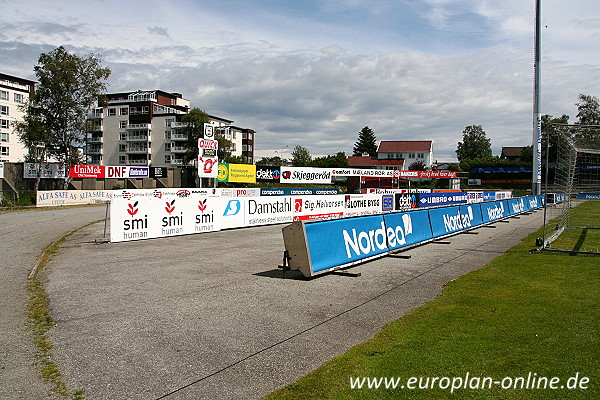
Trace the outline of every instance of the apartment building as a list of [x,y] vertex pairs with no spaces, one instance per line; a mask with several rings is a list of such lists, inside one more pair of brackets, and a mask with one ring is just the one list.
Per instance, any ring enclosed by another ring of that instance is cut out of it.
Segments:
[[[187,135],[181,130],[185,126],[181,119],[190,109],[190,102],[177,93],[169,93],[159,90],[107,94],[108,104],[103,107],[97,107],[89,114],[87,141],[85,152],[89,164],[106,165],[137,165],[163,167],[184,166],[183,157],[186,151]],[[243,148],[253,158],[253,152],[248,152],[248,138],[244,148],[244,131],[251,131],[235,127],[232,120],[210,115],[208,120],[214,127],[216,133],[232,141],[232,155],[243,156]]]
[[14,131],[13,123],[16,121],[22,121],[24,114],[19,107],[26,103],[29,98],[34,92],[35,81],[33,81],[0,73],[0,161],[13,162],[23,162],[28,151],[19,140],[18,136]]

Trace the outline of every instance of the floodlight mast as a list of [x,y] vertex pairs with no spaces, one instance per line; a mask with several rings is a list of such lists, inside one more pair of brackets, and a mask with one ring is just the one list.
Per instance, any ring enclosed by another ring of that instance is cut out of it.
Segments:
[[533,121],[533,135],[532,144],[533,154],[532,191],[534,195],[541,195],[542,169],[542,140],[541,123],[540,100],[540,91],[541,73],[540,69],[541,59],[541,0],[536,0],[535,42],[534,63],[534,98]]

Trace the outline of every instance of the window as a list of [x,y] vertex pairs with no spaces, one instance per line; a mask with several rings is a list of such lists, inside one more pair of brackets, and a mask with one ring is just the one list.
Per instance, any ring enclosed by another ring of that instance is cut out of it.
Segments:
[[166,130],[165,133],[165,138],[166,140],[170,140],[171,138],[171,132],[170,130]]
[[249,140],[253,140],[253,133],[249,132],[248,134],[248,138]]
[[0,90],[0,100],[4,100],[8,101],[9,99],[9,93],[8,91]]
[[6,132],[0,132],[0,142],[8,142],[9,136],[10,135]]
[[248,147],[248,152],[252,152],[253,150],[253,145],[249,144]]
[[128,121],[126,120],[121,120],[120,122],[119,120],[120,126],[118,126],[122,129],[126,129],[127,127],[127,125]]
[[0,155],[7,156],[9,155],[9,149],[8,147],[0,146]]
[[171,144],[170,142],[166,142],[165,145],[165,151],[170,151],[171,149]]
[[424,159],[425,157],[425,153],[417,153],[417,158]]
[[171,155],[165,155],[165,163],[170,164],[171,162]]
[[408,156],[408,158],[415,158],[415,153],[409,153]]
[[114,108],[108,108],[107,113],[108,116],[115,116],[116,114],[116,109]]
[[128,107],[123,107],[121,108],[120,109],[120,115],[128,115]]
[[0,106],[0,115],[9,115],[9,107],[7,106]]
[[18,93],[14,93],[14,102],[19,103],[24,103],[24,98],[23,94]]
[[175,119],[165,119],[165,126],[167,127],[171,127],[171,126],[175,121]]
[[119,164],[125,164],[126,162],[126,160],[127,156],[119,156]]
[[127,140],[127,133],[125,132],[120,132],[119,135],[119,140],[122,140],[123,141]]
[[9,122],[8,120],[0,119],[0,128],[5,129],[9,129]]
[[119,152],[126,152],[126,144],[119,144]]
[[243,134],[242,132],[242,139],[248,139],[248,135],[245,131]]

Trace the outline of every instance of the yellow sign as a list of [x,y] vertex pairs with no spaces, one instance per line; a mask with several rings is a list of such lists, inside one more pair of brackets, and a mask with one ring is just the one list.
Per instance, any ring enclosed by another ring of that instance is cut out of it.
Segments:
[[221,182],[256,183],[256,166],[248,164],[219,164],[217,180]]

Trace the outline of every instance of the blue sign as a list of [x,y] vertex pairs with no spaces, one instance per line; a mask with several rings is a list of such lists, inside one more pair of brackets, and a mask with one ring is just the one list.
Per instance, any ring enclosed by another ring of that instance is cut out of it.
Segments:
[[149,168],[147,167],[129,167],[129,177],[132,178],[142,178],[149,177]]
[[481,206],[480,204],[483,217],[484,223],[492,222],[509,216],[507,208],[508,208],[504,201],[497,201],[495,202],[482,203]]
[[495,201],[496,199],[496,192],[492,192],[486,191],[487,192],[483,192],[483,201]]
[[463,215],[468,216],[469,221],[471,227],[475,227],[484,223],[480,204],[478,203],[476,204],[464,205],[459,207],[462,216]]
[[339,194],[340,191],[339,188],[260,188],[260,196],[288,196],[311,195],[334,195]]
[[469,173],[510,173],[532,173],[532,167],[484,167],[480,168],[471,168]]
[[384,219],[386,227],[388,246],[390,250],[393,250],[423,242],[432,239],[432,233],[429,218],[428,210],[420,210],[400,213],[385,214]]
[[434,207],[441,206],[462,204],[466,204],[468,200],[468,194],[465,192],[445,192],[443,193],[420,193],[418,199],[419,207]]
[[600,193],[580,193],[576,195],[578,199],[593,199],[600,200]]
[[457,232],[474,227],[476,224],[472,223],[476,217],[479,218],[480,210],[478,213],[475,206],[467,206],[463,207],[446,207],[433,209],[429,210],[429,214],[430,218],[433,235],[435,237],[442,236]]
[[305,223],[306,241],[311,263],[312,272],[319,272],[374,256],[387,254],[388,250],[385,224],[382,215],[369,216]]
[[386,195],[382,195],[382,211],[386,212],[389,211],[393,211],[394,209],[394,195],[392,194],[384,194]]

